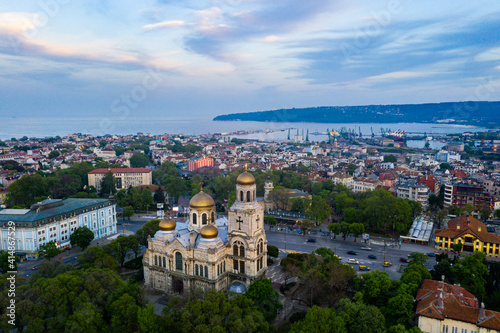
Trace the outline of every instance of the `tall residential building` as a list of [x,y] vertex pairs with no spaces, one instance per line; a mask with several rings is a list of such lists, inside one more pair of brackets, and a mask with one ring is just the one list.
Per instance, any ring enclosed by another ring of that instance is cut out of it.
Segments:
[[189,221],[185,223],[177,223],[173,220],[164,220],[160,222],[160,229],[153,237],[148,239],[148,248],[144,257],[144,271],[145,285],[150,288],[171,293],[179,293],[196,288],[207,289],[244,291],[251,282],[264,276],[267,268],[267,243],[264,228],[264,207],[257,202],[255,179],[249,172],[238,175],[236,189],[237,197],[226,218],[216,219],[214,199],[202,191],[191,198],[189,205]]
[[116,187],[118,190],[123,188],[127,189],[131,187],[135,187],[141,185],[152,185],[152,170],[147,168],[101,168],[90,171],[88,175],[89,186],[94,186],[98,192],[100,191],[101,183],[103,179],[107,172],[111,171],[116,180]]
[[191,159],[187,161],[187,170],[191,172],[199,168],[208,166],[213,168],[214,164],[214,160],[211,158],[207,157],[203,156],[205,157],[194,157]]
[[486,192],[481,185],[465,183],[456,183],[452,184],[446,184],[445,189],[444,206],[449,207],[453,205],[459,207],[469,204],[478,209],[487,206],[493,211],[499,208],[500,202],[499,198],[492,195]]
[[32,259],[37,258],[40,246],[53,240],[61,250],[70,247],[69,237],[76,228],[85,226],[94,232],[95,239],[103,238],[116,233],[116,204],[108,199],[77,199],[71,198],[66,200],[56,199],[48,199],[33,205],[28,209],[5,209],[0,211],[0,250],[7,250],[9,246],[9,233],[14,226],[14,245],[16,254]]
[[397,187],[397,197],[414,201],[421,203],[424,207],[427,205],[430,193],[430,189],[426,185],[414,184],[402,184]]

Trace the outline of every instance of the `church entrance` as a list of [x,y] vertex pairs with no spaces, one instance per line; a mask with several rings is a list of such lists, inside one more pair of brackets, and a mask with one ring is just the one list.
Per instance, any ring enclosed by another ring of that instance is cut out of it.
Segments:
[[172,278],[173,289],[174,293],[182,294],[183,292],[183,280],[175,277]]

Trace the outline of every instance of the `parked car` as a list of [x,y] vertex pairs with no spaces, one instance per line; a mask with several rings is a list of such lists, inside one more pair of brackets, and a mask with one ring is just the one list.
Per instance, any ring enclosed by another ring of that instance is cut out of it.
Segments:
[[360,265],[359,268],[360,271],[370,271],[370,268],[364,265]]
[[400,257],[399,261],[401,262],[408,263],[409,261],[409,259],[408,258]]
[[431,252],[430,253],[426,253],[427,256],[430,257],[435,257],[436,256],[435,253]]
[[385,261],[383,264],[383,267],[388,267],[392,266],[392,262]]
[[305,241],[315,243],[316,241],[316,239],[314,238],[310,238]]
[[359,264],[359,261],[356,259],[349,259],[348,262],[348,264]]
[[371,259],[377,259],[377,256],[373,255],[368,255],[368,258]]
[[357,255],[357,252],[350,250],[352,251],[347,251],[347,254],[356,255]]
[[364,246],[366,247],[361,247],[361,250],[366,250],[370,251],[373,249],[370,247]]

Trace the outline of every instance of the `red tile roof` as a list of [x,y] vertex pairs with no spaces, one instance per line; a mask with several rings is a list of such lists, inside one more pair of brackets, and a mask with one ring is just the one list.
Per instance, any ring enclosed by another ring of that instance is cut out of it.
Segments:
[[101,168],[90,171],[89,174],[93,174],[106,173],[110,170],[113,173],[147,173],[151,172],[151,169],[145,168]]
[[440,320],[447,318],[459,321],[466,322],[485,328],[491,329],[500,330],[500,313],[498,312],[482,309],[479,307],[479,303],[476,297],[462,287],[451,285],[443,282],[431,280],[424,280],[416,296],[417,305],[416,314],[421,316],[433,318]]

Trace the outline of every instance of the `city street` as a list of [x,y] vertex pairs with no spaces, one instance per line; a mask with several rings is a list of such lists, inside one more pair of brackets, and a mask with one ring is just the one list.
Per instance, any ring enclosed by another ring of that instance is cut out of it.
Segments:
[[[399,279],[402,273],[398,272],[401,265],[407,265],[399,260],[401,257],[405,258],[412,252],[417,252],[426,253],[433,252],[433,248],[429,246],[402,243],[401,248],[397,247],[385,247],[385,261],[390,261],[394,265],[390,267],[383,267],[384,257],[384,246],[369,244],[365,244],[359,237],[355,243],[351,237],[345,241],[337,235],[337,239],[330,239],[330,237],[314,235],[300,235],[295,232],[273,231],[266,230],[267,244],[277,246],[280,250],[293,251],[305,253],[310,253],[316,249],[322,247],[326,247],[331,249],[342,258],[342,262],[346,263],[350,259],[357,259],[360,265],[366,265],[372,270],[377,270],[386,271],[392,279]],[[430,271],[436,262],[434,257],[430,257],[428,261],[428,267]],[[369,259],[367,255],[375,255],[378,259]],[[358,255],[347,254],[348,251],[355,251]],[[361,250],[365,246],[369,246],[372,250]],[[317,242],[308,242],[307,239],[315,239]],[[358,265],[354,265],[354,269],[358,270]]]

